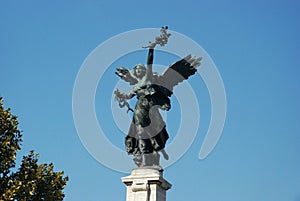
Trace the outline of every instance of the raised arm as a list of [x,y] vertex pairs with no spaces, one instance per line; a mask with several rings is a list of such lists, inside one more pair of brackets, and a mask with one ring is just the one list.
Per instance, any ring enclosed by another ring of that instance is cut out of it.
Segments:
[[149,45],[143,47],[145,48],[149,48],[147,62],[146,78],[151,81],[153,74],[152,69],[154,53],[154,49],[157,44],[161,45],[159,46],[163,46],[168,42],[168,38],[172,35],[169,33],[167,33],[167,31],[168,27],[167,26],[163,27],[162,27],[160,31],[161,31],[161,35],[157,37],[155,37],[155,41],[151,42],[149,42]]
[[147,62],[147,67],[146,72],[147,80],[150,80],[151,82],[152,76],[153,74],[152,69],[154,54],[154,46],[153,48],[149,48]]

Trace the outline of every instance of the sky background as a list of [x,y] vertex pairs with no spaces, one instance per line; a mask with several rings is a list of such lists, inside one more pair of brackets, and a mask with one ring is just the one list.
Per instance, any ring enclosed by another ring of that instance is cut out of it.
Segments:
[[[99,44],[116,35],[131,30],[145,28],[158,28],[167,24],[170,29],[188,36],[202,46],[214,61],[223,79],[227,98],[227,113],[225,125],[221,138],[212,153],[204,160],[198,160],[198,154],[210,121],[210,102],[206,86],[198,75],[191,79],[191,84],[195,89],[201,111],[201,121],[197,136],[187,153],[173,165],[165,169],[164,176],[174,186],[167,193],[167,200],[178,201],[186,200],[197,201],[300,201],[300,93],[299,88],[300,23],[299,2],[294,0],[255,1],[174,1],[170,2],[154,1],[90,1],[69,0],[35,1],[31,0],[21,1],[0,0],[0,96],[5,98],[4,106],[12,108],[12,113],[18,116],[24,140],[21,151],[17,154],[19,159],[33,149],[40,154],[40,164],[53,162],[57,171],[63,170],[70,179],[64,191],[66,195],[65,200],[72,201],[125,200],[125,187],[120,178],[128,175],[107,168],[94,159],[84,147],[79,138],[73,121],[72,108],[72,95],[76,76],[84,60]],[[172,98],[173,108],[168,114],[167,122],[168,130],[172,141],[178,122],[178,100]],[[98,121],[107,116],[109,121],[111,114],[102,112],[101,105],[105,105],[105,97],[97,89],[96,104]],[[144,62],[142,52],[135,57],[126,57],[115,64],[133,65]],[[105,75],[104,81],[112,86],[119,81],[113,72],[116,66],[112,65]],[[107,136],[112,143],[123,149],[123,133],[117,132]],[[164,58],[160,61],[166,65],[175,58],[157,53],[155,59]],[[113,131],[116,125],[112,122],[106,126]],[[112,91],[106,91],[110,104]]]

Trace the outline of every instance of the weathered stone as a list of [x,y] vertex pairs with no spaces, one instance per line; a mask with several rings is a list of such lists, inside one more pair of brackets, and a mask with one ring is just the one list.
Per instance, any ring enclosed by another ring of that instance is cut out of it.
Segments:
[[152,167],[144,167],[136,168],[132,171],[131,175],[122,178],[122,182],[126,185],[127,190],[126,191],[126,201],[166,201],[166,191],[171,188],[171,184],[163,178],[163,170],[159,166],[155,167],[151,166]]

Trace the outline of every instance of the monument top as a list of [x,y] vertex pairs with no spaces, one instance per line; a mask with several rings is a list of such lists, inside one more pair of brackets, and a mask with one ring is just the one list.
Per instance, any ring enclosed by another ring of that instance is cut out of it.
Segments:
[[[166,128],[166,124],[163,119],[158,109],[169,111],[171,107],[171,103],[170,98],[173,93],[173,88],[181,82],[188,79],[191,76],[195,74],[202,58],[189,55],[169,66],[162,75],[152,71],[152,67],[154,58],[154,49],[156,45],[162,46],[166,45],[171,34],[167,32],[168,27],[166,26],[161,28],[161,34],[146,46],[143,48],[149,48],[148,52],[147,63],[146,65],[138,64],[131,70],[124,67],[119,67],[115,73],[122,79],[134,87],[129,94],[122,93],[117,89],[114,91],[115,97],[121,108],[126,106],[128,110],[133,112],[133,118],[127,135],[125,139],[126,151],[129,154],[134,156],[134,161],[138,167],[151,166],[159,166],[160,152],[167,161],[169,157],[165,150],[165,146],[169,136]],[[130,108],[128,100],[134,97],[137,97],[137,101],[134,109]]]

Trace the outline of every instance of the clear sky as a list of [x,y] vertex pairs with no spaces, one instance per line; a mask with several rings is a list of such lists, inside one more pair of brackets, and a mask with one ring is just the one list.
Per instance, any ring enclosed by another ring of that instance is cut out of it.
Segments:
[[[297,0],[251,1],[104,1],[88,0],[10,1],[0,0],[0,96],[4,97],[6,107],[11,107],[14,114],[18,115],[24,141],[18,158],[33,149],[41,155],[40,162],[54,163],[56,171],[63,170],[70,178],[65,191],[67,201],[125,200],[125,187],[120,178],[127,175],[104,166],[92,157],[82,144],[75,128],[72,111],[72,95],[76,77],[86,57],[99,45],[115,35],[132,30],[146,28],[158,28],[167,24],[170,29],[185,35],[201,45],[214,61],[224,82],[227,100],[227,114],[223,133],[217,145],[207,158],[199,160],[198,155],[210,121],[211,106],[208,91],[200,76],[196,75],[189,82],[194,89],[199,102],[201,118],[197,135],[191,147],[180,160],[164,170],[165,178],[174,185],[167,193],[167,200],[178,201],[186,200],[197,201],[300,201],[300,81],[299,77],[300,33],[300,6]],[[95,99],[98,122],[104,122],[108,139],[120,149],[124,149],[123,140],[124,135],[116,129],[111,117],[111,111],[103,112],[101,108],[111,101],[113,87],[119,80],[113,73],[116,65],[132,65],[145,62],[146,52],[141,52],[119,60],[107,69],[103,79],[104,85],[110,86],[102,94],[100,81]],[[173,107],[167,117],[168,130],[172,140],[178,128],[179,116],[179,100],[172,98]],[[154,55],[157,62],[162,57],[161,61],[165,66],[175,58],[171,55],[158,54]],[[126,113],[124,109],[120,109],[120,113]]]

